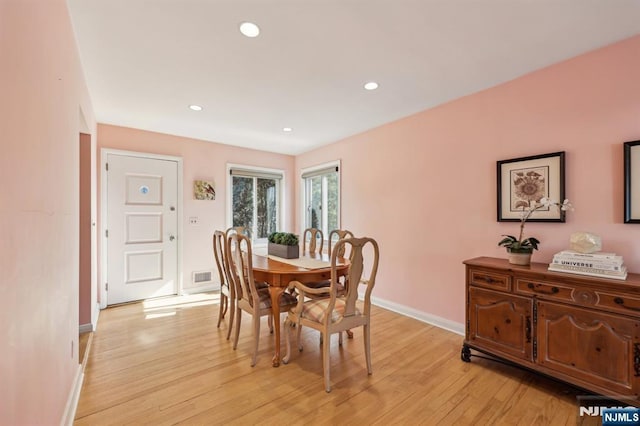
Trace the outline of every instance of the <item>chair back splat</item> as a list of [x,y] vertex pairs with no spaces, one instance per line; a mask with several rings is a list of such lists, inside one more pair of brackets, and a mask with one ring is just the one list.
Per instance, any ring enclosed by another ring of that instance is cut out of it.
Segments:
[[244,235],[250,238],[249,239],[252,237],[250,229],[244,226],[234,226],[236,227],[231,227],[226,230],[224,235],[228,238],[231,234],[236,233]]
[[[324,242],[323,233],[320,229],[314,228],[306,228],[303,234],[303,253],[307,253],[311,254],[322,253]],[[307,250],[307,240],[309,242],[308,253]],[[306,238],[309,236],[309,239]]]

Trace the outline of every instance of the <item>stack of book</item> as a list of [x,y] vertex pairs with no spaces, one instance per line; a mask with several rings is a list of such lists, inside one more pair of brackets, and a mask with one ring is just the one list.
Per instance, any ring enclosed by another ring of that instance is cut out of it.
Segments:
[[566,250],[555,254],[553,260],[548,269],[552,271],[562,272],[616,279],[623,280],[627,279],[627,269],[623,262],[622,256],[611,253],[598,252],[594,253],[582,253]]

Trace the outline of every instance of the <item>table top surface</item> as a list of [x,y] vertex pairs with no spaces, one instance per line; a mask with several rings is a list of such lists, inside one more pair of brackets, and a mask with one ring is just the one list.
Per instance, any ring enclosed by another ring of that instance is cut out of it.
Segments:
[[[299,274],[310,273],[308,274],[316,273],[320,271],[326,271],[331,269],[330,264],[325,268],[320,268],[310,269],[282,262],[272,258],[254,253],[252,257],[252,263],[253,269],[273,273],[294,273]],[[326,253],[318,254],[307,254],[300,254],[300,258],[305,258],[330,262],[330,258]],[[338,258],[338,266],[346,267],[350,264],[347,259],[342,258]]]

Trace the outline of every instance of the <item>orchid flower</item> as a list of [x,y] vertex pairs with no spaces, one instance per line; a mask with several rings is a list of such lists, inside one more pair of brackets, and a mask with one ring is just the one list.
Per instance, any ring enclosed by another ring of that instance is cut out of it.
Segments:
[[509,235],[503,235],[505,238],[498,243],[508,249],[521,249],[523,248],[536,249],[539,242],[536,238],[530,237],[526,239],[523,239],[524,231],[524,225],[534,212],[543,208],[548,208],[554,206],[562,211],[573,211],[574,208],[569,199],[565,199],[561,204],[556,201],[545,197],[543,197],[536,201],[530,202],[526,206],[524,201],[521,205],[522,211],[520,221],[520,233],[517,239],[513,236]]

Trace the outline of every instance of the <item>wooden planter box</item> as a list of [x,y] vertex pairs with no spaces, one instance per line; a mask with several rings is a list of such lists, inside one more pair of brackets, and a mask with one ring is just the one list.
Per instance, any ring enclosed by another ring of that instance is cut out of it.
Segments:
[[299,245],[291,246],[276,244],[269,242],[268,245],[268,254],[284,258],[290,259],[295,258],[299,258]]

